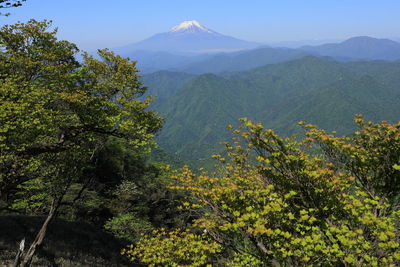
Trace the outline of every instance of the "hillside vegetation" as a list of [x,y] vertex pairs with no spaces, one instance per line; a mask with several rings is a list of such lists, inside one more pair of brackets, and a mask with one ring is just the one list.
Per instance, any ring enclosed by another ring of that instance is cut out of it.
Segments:
[[[378,121],[382,120],[395,121],[400,117],[399,103],[400,97],[398,82],[400,75],[400,64],[378,61],[342,63],[330,59],[308,56],[292,61],[268,65],[247,71],[218,76],[213,74],[204,74],[191,79],[185,84],[175,84],[175,91],[166,88],[172,95],[158,100],[154,107],[167,120],[158,138],[159,142],[169,151],[176,152],[183,158],[193,160],[203,159],[214,153],[221,151],[222,147],[218,143],[229,138],[229,132],[224,128],[229,124],[238,125],[238,118],[245,117],[258,121],[286,136],[299,131],[296,122],[303,120],[317,125],[329,131],[334,130],[341,134],[349,134],[355,129],[351,119],[356,114],[364,114],[367,119]],[[145,81],[162,90],[172,84],[167,79],[157,80],[149,76],[145,76]],[[174,80],[174,75],[169,74],[170,79]]]

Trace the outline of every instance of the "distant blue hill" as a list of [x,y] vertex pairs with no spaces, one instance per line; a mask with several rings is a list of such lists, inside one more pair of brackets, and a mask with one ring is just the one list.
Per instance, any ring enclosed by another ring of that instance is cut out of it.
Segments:
[[229,72],[233,72],[247,70],[269,64],[274,64],[300,58],[310,54],[310,53],[300,50],[285,48],[279,48],[263,47],[260,48],[232,53],[226,53],[210,56],[199,61],[189,62],[187,64],[175,69],[176,70],[194,74],[211,73],[219,74]]
[[147,39],[137,43],[114,49],[115,52],[138,62],[138,67],[142,73],[146,74],[162,70],[192,73],[194,74],[211,73],[220,74],[230,72],[246,70],[268,64],[274,64],[303,57],[307,55],[322,56],[328,56],[340,61],[371,60],[380,60],[391,61],[400,60],[400,43],[387,39],[379,39],[365,36],[351,38],[339,43],[331,43],[314,46],[303,46],[297,49],[271,47],[241,40],[220,34],[203,26],[196,21],[185,21],[164,33],[157,34]]
[[392,61],[400,59],[400,43],[387,39],[380,39],[364,36],[359,37],[354,37],[340,43],[334,43],[326,44],[318,46],[304,46],[300,48],[301,50],[312,53],[324,56],[328,56],[338,58],[358,59],[371,60],[385,60]]
[[161,70],[170,70],[178,68],[185,65],[190,64],[197,62],[203,61],[213,56],[213,54],[201,53],[203,54],[187,55],[175,54],[163,51],[159,51],[137,50],[137,51],[121,53],[116,50],[116,52],[124,57],[128,57],[132,60],[137,61],[137,66],[141,73],[150,73],[155,72]]

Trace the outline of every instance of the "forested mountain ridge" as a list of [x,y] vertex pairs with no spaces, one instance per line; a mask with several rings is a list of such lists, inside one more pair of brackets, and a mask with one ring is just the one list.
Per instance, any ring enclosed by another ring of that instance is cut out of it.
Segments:
[[275,64],[300,58],[307,55],[320,56],[329,56],[339,61],[380,60],[395,61],[400,59],[400,43],[387,39],[380,39],[369,37],[354,37],[339,43],[334,43],[317,46],[305,46],[298,48],[271,47],[265,46],[252,49],[235,52],[213,53],[204,53],[193,55],[169,53],[161,51],[135,51],[128,53],[123,53],[124,56],[128,56],[139,61],[138,66],[146,73],[162,70],[167,70],[197,74],[208,73],[208,72],[218,74],[229,72],[234,72],[247,70],[269,64]]
[[156,95],[155,101],[158,102],[162,100],[166,97],[176,94],[177,90],[184,84],[195,77],[197,75],[181,72],[164,71],[160,71],[145,75],[141,79],[142,82],[148,89],[144,95]]
[[[168,150],[184,158],[195,159],[203,159],[223,148],[217,144],[229,138],[229,132],[224,128],[229,124],[237,125],[237,118],[245,117],[262,122],[268,127],[276,129],[280,133],[288,135],[297,131],[296,123],[301,120],[316,124],[327,130],[335,130],[342,134],[349,134],[354,128],[352,121],[354,114],[361,113],[369,119],[395,121],[400,115],[399,101],[400,97],[400,89],[397,82],[400,76],[400,65],[397,61],[392,63],[378,61],[341,63],[328,58],[308,56],[293,61],[268,65],[247,71],[227,74],[225,77],[212,74],[204,74],[190,79],[187,83],[176,84],[176,93],[160,101],[154,106],[159,113],[166,118],[166,122],[159,136],[159,142]],[[163,83],[155,82],[151,84],[163,89]]]
[[286,48],[279,48],[264,47],[260,48],[233,53],[223,53],[211,56],[204,60],[191,63],[176,68],[175,70],[198,74],[207,73],[217,73],[242,71],[269,64],[273,64],[287,61],[303,57],[311,53],[299,50]]

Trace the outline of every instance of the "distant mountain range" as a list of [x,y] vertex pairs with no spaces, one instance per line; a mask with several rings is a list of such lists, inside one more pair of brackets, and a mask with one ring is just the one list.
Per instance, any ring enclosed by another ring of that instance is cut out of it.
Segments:
[[299,50],[286,48],[277,48],[263,47],[257,49],[242,51],[234,53],[223,53],[206,57],[199,61],[190,62],[190,63],[173,68],[172,70],[198,74],[207,73],[222,74],[220,73],[242,71],[269,64],[274,64],[300,58],[311,54],[307,52]]
[[[253,42],[249,42],[215,32],[196,21],[185,21],[165,32],[157,34],[143,41],[114,49],[117,53],[138,61],[138,67],[144,73],[149,73],[164,70],[193,73],[193,74],[210,73],[219,74],[229,72],[246,70],[265,65],[288,61],[308,55],[321,56],[328,56],[340,61],[375,60],[386,60],[391,61],[400,60],[400,43],[387,39],[380,39],[369,37],[356,37],[337,43],[332,43],[313,46],[304,46],[296,48],[272,47]],[[320,43],[320,41],[312,41],[312,43]],[[286,45],[293,46],[293,42]],[[303,42],[296,42],[297,46]],[[286,44],[282,41],[281,45]]]
[[320,55],[334,57],[334,58],[366,60],[400,60],[400,43],[387,39],[378,39],[364,36],[351,38],[341,43],[334,43],[326,44],[318,46],[304,46],[299,49],[312,53]]
[[271,47],[278,47],[295,48],[299,48],[305,46],[314,46],[321,45],[329,43],[337,43],[343,41],[343,39],[312,39],[310,40],[306,40],[286,41],[281,41],[267,42],[267,44]]
[[176,55],[165,52],[139,52],[132,57],[138,59],[140,68],[146,73],[162,70],[167,70],[197,74],[208,73],[220,74],[223,73],[247,70],[269,64],[274,64],[300,58],[309,55],[317,56],[321,57],[326,56],[338,61],[381,60],[392,61],[400,60],[400,43],[387,39],[379,39],[368,37],[355,37],[340,43],[317,46],[305,46],[298,49],[282,48],[263,47],[231,53],[207,54],[202,54],[195,56]]

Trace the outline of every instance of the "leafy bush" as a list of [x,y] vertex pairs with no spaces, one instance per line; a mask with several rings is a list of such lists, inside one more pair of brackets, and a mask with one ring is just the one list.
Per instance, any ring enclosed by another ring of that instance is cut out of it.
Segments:
[[[235,137],[233,143],[226,143],[229,159],[215,155],[222,163],[220,175],[194,174],[187,166],[174,174],[175,190],[187,192],[191,195],[181,207],[200,214],[192,227],[179,234],[159,232],[144,237],[140,242],[125,253],[148,264],[170,266],[196,266],[197,255],[208,255],[201,263],[213,263],[217,265],[246,266],[307,266],[398,266],[400,262],[400,239],[399,230],[400,222],[399,197],[400,123],[395,124],[366,122],[360,117],[355,117],[360,129],[351,137],[336,137],[312,125],[303,125],[306,137],[299,141],[295,138],[281,138],[271,130],[264,130],[262,125],[244,119],[242,127],[235,131],[239,138]],[[183,252],[199,243],[192,259]],[[205,251],[210,244],[217,249]],[[170,255],[161,251],[174,251]]]
[[129,213],[114,217],[107,221],[105,225],[105,228],[114,234],[116,237],[126,239],[132,241],[137,241],[137,238],[143,233],[147,233],[151,231],[153,227],[149,221],[144,218],[138,217],[137,214],[132,213]]

